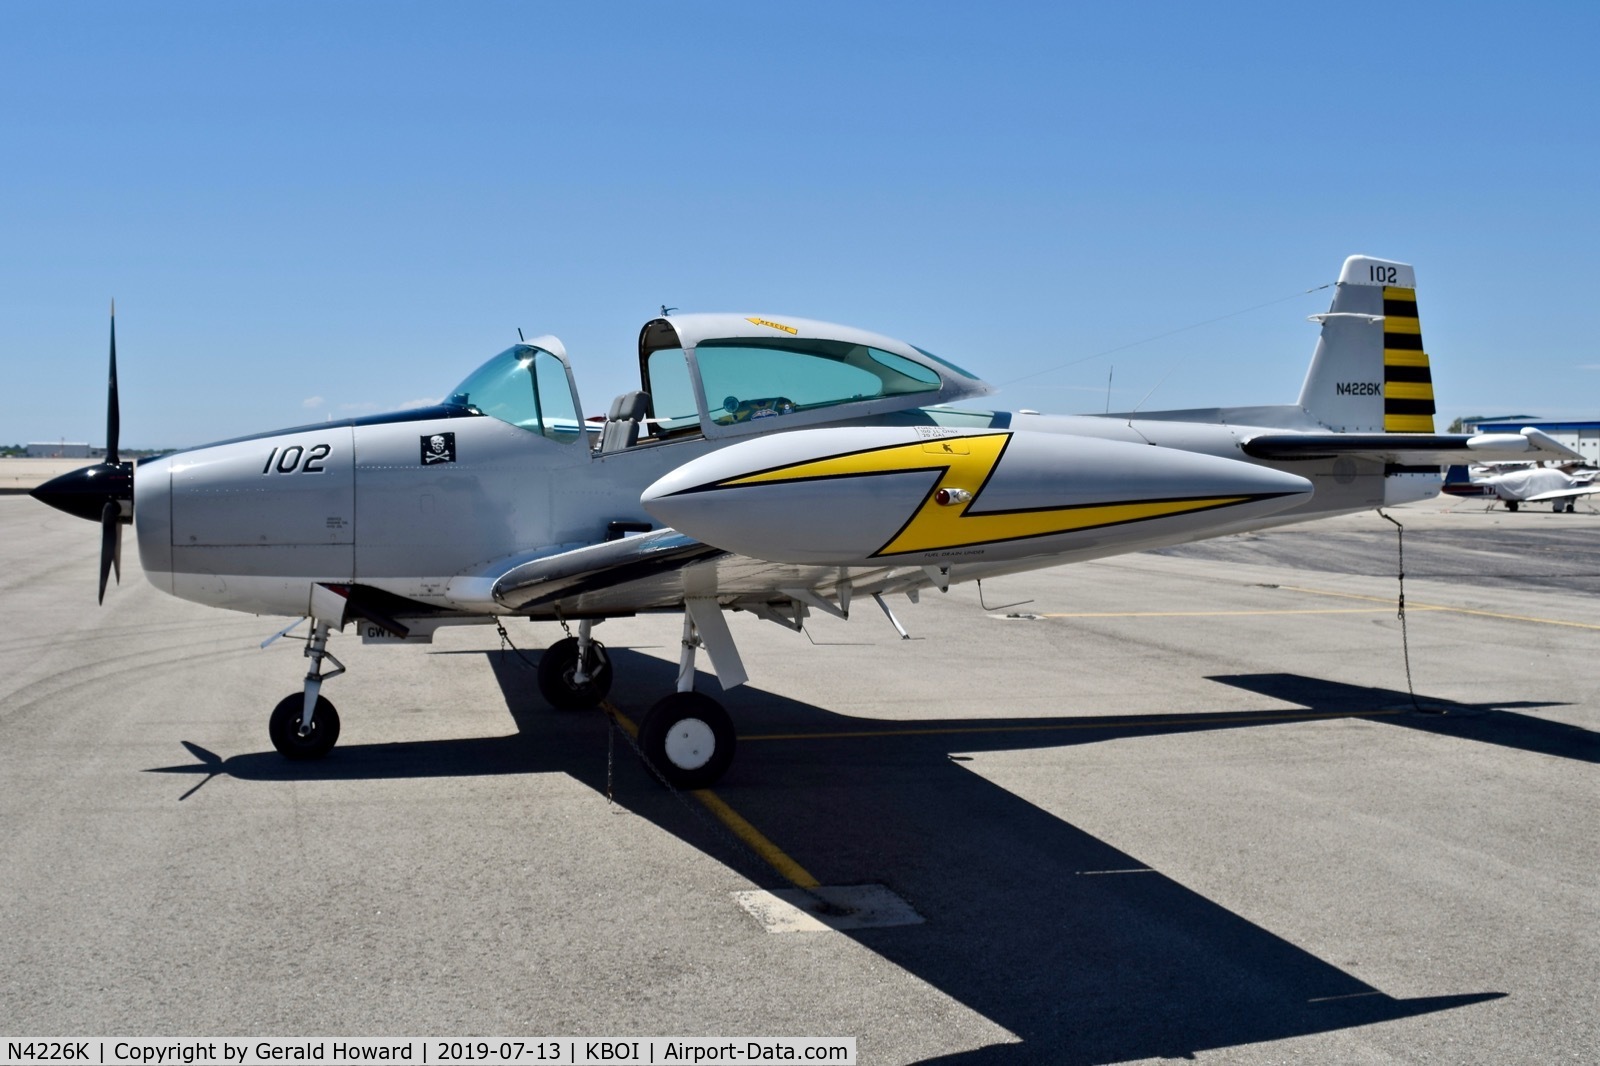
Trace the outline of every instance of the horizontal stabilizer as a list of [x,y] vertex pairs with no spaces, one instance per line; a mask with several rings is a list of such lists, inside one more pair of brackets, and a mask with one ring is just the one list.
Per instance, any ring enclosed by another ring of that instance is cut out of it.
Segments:
[[1581,460],[1580,454],[1533,427],[1526,427],[1516,434],[1332,433],[1272,433],[1256,435],[1243,443],[1243,450],[1253,458],[1283,461],[1306,460],[1348,456],[1404,465],[1449,464],[1471,462],[1550,460]]

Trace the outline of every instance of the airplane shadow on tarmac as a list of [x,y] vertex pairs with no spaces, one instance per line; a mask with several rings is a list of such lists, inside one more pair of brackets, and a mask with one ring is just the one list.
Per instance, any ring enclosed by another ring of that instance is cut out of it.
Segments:
[[[1493,991],[1399,1000],[1214,903],[1104,842],[964,768],[955,753],[1047,748],[1115,739],[1353,716],[1596,762],[1597,734],[1495,709],[1425,702],[1457,713],[1396,712],[1410,696],[1293,675],[1218,676],[1215,680],[1310,708],[1239,713],[879,722],[853,718],[748,686],[727,702],[741,732],[740,753],[717,792],[824,885],[883,883],[917,909],[926,925],[842,932],[1022,1039],[938,1060],[953,1063],[1019,1062],[1100,1063],[1193,1053],[1379,1023],[1498,999]],[[532,669],[514,656],[485,652],[519,732],[511,736],[338,747],[322,762],[294,764],[270,751],[222,758],[185,741],[196,762],[151,771],[262,780],[402,778],[562,772],[603,794],[607,787],[607,719],[598,712],[553,712],[538,695]],[[691,803],[664,791],[619,739],[612,782],[616,802],[768,889],[790,888],[782,877],[737,847]],[[673,687],[676,665],[625,649],[610,649],[617,676],[627,681],[612,699],[625,715],[641,716],[648,699]]]
[[1286,702],[1298,703],[1317,713],[1363,715],[1377,709],[1405,710],[1420,705],[1422,711],[1384,716],[1383,721],[1424,732],[1470,740],[1541,754],[1594,763],[1600,762],[1600,733],[1580,727],[1517,713],[1510,708],[1534,708],[1558,705],[1547,702],[1530,701],[1476,705],[1419,697],[1415,704],[1406,692],[1357,686],[1291,674],[1211,676],[1212,680]]

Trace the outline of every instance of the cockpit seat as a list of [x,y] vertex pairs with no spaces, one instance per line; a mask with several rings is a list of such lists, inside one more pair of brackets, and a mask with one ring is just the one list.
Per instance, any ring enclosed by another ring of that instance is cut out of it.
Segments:
[[614,400],[602,429],[601,454],[622,450],[632,446],[638,441],[641,426],[649,406],[650,394],[643,391],[635,391],[621,394]]

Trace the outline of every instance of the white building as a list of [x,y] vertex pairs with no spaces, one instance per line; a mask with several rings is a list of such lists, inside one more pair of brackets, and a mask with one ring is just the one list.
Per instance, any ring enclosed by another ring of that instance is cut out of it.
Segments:
[[1474,428],[1476,432],[1491,433],[1514,433],[1524,426],[1532,426],[1546,433],[1561,443],[1579,452],[1590,466],[1600,466],[1600,421],[1541,421],[1529,419],[1521,421],[1485,421],[1477,424]]
[[31,442],[26,445],[26,453],[28,458],[91,458],[91,446],[85,442],[47,442],[41,443]]

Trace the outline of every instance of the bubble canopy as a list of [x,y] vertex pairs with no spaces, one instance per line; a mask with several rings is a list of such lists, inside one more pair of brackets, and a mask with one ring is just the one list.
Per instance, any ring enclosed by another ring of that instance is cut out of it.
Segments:
[[539,338],[540,342],[518,343],[488,360],[453,389],[445,403],[497,419],[563,443],[569,443],[583,437],[583,422],[578,412],[576,394],[563,350],[554,338]]

